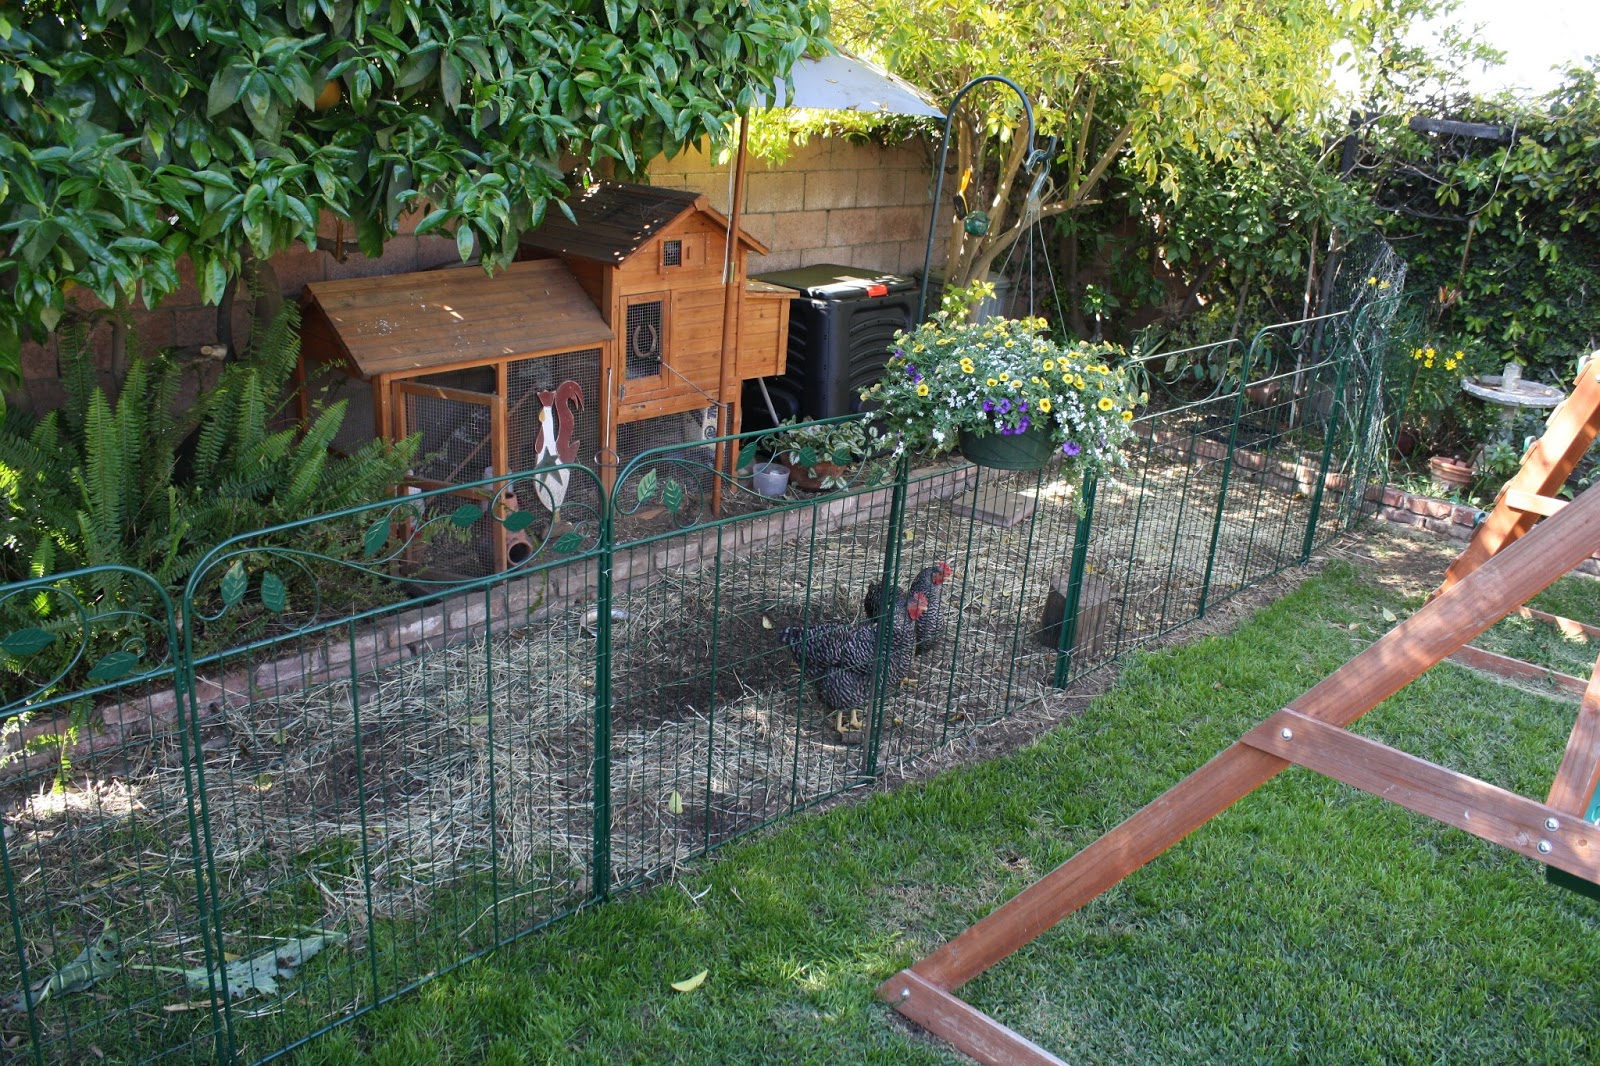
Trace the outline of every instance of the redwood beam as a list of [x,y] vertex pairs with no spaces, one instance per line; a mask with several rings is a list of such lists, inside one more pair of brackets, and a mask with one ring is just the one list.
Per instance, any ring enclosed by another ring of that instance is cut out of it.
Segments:
[[903,1015],[986,1066],[1067,1066],[1062,1060],[967,1003],[926,980],[911,970],[905,970],[881,986],[878,993]]
[[1598,658],[1584,695],[1564,754],[1555,776],[1547,801],[1548,805],[1570,816],[1586,818],[1600,780],[1600,660]]
[[1482,671],[1506,680],[1536,684],[1548,684],[1565,695],[1582,697],[1588,683],[1583,679],[1495,652],[1467,645],[1450,655],[1450,661],[1467,668]]
[[1542,436],[1528,451],[1517,474],[1506,483],[1490,513],[1478,527],[1466,549],[1447,569],[1439,594],[1452,587],[1510,543],[1527,534],[1540,516],[1532,510],[1521,510],[1510,501],[1527,502],[1533,497],[1553,497],[1600,432],[1600,352],[1586,359],[1570,395],[1552,412]]
[[1563,811],[1310,717],[1284,709],[1247,734],[1242,742],[1533,859],[1593,882],[1600,881],[1600,829]]

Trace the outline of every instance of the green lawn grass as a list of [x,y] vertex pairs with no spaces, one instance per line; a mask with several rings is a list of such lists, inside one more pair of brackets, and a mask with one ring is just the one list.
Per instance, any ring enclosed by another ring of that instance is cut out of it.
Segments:
[[[1134,659],[1113,690],[1026,751],[799,820],[736,845],[669,884],[582,913],[310,1044],[298,1063],[948,1063],[963,1060],[912,1032],[872,995],[875,986],[1145,804],[1388,628],[1380,613],[1415,609],[1347,564],[1337,564],[1230,634]],[[1545,884],[1538,865],[1304,771],[1292,769],[965,990],[964,997],[1074,1063],[1299,1061],[1333,1062],[1576,1062],[1600,1058],[1600,905]],[[1446,663],[1367,717],[1360,731],[1530,795],[1543,796],[1563,746],[1574,706],[1515,690]],[[679,994],[668,986],[707,968],[699,990]]]

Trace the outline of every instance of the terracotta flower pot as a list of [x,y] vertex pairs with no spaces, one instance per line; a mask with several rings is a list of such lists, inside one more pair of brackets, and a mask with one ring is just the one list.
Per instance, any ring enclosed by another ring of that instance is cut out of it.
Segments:
[[789,482],[799,489],[814,492],[824,490],[824,480],[842,475],[845,468],[835,463],[819,461],[808,466],[796,463],[791,455],[778,459],[790,470]]
[[1429,469],[1434,482],[1442,491],[1461,491],[1469,487],[1474,479],[1474,473],[1471,464],[1451,456],[1434,456],[1429,459]]
[[1254,406],[1263,407],[1269,406],[1277,400],[1280,390],[1280,382],[1268,382],[1246,386],[1245,391],[1246,396]]
[[1402,426],[1396,432],[1393,449],[1394,455],[1401,458],[1409,457],[1415,449],[1418,443],[1418,436],[1410,427]]

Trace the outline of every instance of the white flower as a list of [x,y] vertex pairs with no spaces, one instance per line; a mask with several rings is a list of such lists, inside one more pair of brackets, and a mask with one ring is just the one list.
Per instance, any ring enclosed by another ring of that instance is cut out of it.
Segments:
[[934,440],[941,443],[945,441],[946,435],[943,430],[936,428],[932,432],[932,436]]

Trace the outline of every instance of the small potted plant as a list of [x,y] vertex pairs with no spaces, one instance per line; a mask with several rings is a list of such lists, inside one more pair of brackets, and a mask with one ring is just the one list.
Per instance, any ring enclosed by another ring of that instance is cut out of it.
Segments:
[[780,423],[762,442],[770,449],[774,460],[788,466],[790,483],[803,491],[825,491],[846,487],[848,468],[868,455],[868,434],[865,424],[860,419],[842,422],[819,423],[788,419]]
[[957,447],[975,464],[1011,470],[1037,469],[1057,455],[1076,467],[1097,468],[1120,461],[1118,446],[1130,436],[1135,406],[1142,401],[1126,369],[1110,365],[1124,354],[1118,345],[1078,342],[1062,344],[1049,337],[1044,319],[992,319],[976,324],[942,311],[910,333],[897,333],[883,380],[861,395],[880,404],[874,423],[887,436],[899,438],[898,449],[925,449],[937,454]]

